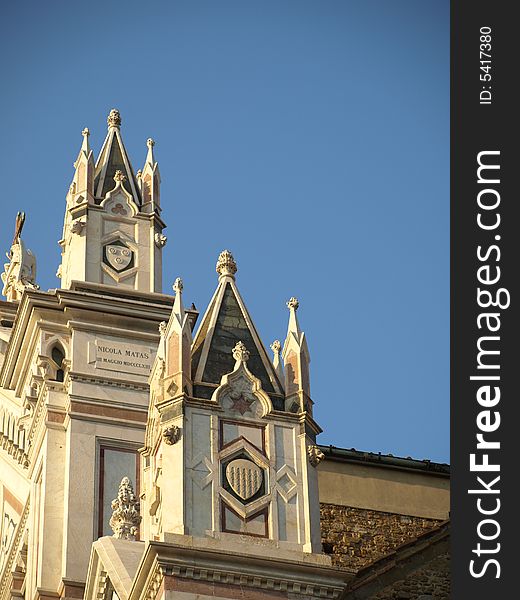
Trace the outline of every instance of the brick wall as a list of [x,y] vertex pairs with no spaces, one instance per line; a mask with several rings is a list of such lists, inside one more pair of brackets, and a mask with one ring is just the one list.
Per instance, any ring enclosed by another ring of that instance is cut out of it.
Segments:
[[329,504],[320,504],[322,540],[324,547],[324,551],[332,555],[333,565],[358,569],[394,550],[402,544],[424,533],[439,524],[437,520],[420,518]]

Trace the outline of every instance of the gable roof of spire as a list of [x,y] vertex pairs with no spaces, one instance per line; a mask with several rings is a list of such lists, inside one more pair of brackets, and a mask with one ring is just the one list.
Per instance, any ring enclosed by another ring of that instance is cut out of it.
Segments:
[[114,176],[117,170],[122,172],[125,177],[123,182],[123,186],[133,197],[137,205],[141,206],[142,202],[140,190],[129,158],[120,133],[121,119],[119,113],[116,109],[112,109],[107,119],[108,125],[108,132],[100,152],[95,169],[94,194],[97,204],[101,203],[107,192],[111,191],[114,187]]
[[260,379],[263,390],[269,394],[283,396],[283,389],[273,366],[235,283],[236,264],[231,254],[226,251],[220,255],[217,267],[220,276],[217,288],[202,320],[192,347],[192,376],[195,387],[209,383],[213,391],[215,384],[219,385],[222,376],[233,371],[235,363],[232,352],[238,341],[243,342],[250,353],[248,367],[253,375]]

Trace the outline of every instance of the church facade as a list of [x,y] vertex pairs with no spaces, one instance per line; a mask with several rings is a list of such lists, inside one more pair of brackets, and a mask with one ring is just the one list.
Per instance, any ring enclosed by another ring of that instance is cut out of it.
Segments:
[[448,598],[449,589],[449,467],[439,464],[319,445],[309,380],[310,354],[298,317],[298,299],[288,299],[286,340],[273,342],[268,354],[238,289],[237,261],[227,249],[216,261],[215,291],[203,315],[184,305],[182,279],[175,280],[172,295],[162,293],[162,252],[167,241],[161,216],[160,173],[150,138],[143,169],[134,172],[121,136],[121,116],[112,109],[105,141],[96,161],[86,128],[66,201],[57,290],[42,291],[37,284],[36,259],[23,240],[24,213],[19,213],[2,279],[5,301],[0,301],[0,598],[131,600],[229,598],[273,599],[278,598]]

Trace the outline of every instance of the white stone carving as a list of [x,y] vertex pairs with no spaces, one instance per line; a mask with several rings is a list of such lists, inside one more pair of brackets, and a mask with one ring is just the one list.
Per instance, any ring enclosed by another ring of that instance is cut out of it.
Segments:
[[275,354],[275,355],[279,355],[281,350],[281,344],[279,340],[274,340],[270,347]]
[[1,275],[3,286],[2,294],[6,297],[8,301],[19,301],[25,289],[39,289],[39,286],[35,283],[36,273],[36,259],[31,250],[27,249],[21,238],[21,234],[25,220],[25,213],[19,211],[16,218],[15,231],[10,251],[6,255],[10,262],[4,264],[4,271]]
[[244,500],[247,500],[255,495],[259,490],[263,481],[263,476],[262,469],[253,462],[246,459],[235,459],[228,464],[226,468],[226,478],[230,486],[237,495]]
[[110,526],[114,532],[114,537],[129,540],[135,541],[137,536],[139,525],[141,521],[139,500],[135,497],[133,487],[128,477],[124,477],[119,487],[117,498],[112,501],[111,506],[113,513],[109,522]]
[[234,275],[237,271],[237,266],[232,254],[229,250],[224,250],[219,256],[216,265],[216,269],[217,273],[221,276],[226,276],[226,275],[234,277]]
[[173,291],[177,294],[182,293],[183,289],[183,282],[181,278],[179,277],[177,278],[176,278],[172,287]]
[[297,298],[293,297],[291,297],[289,301],[287,302],[287,306],[290,310],[291,309],[297,310],[299,307],[299,302]]
[[112,109],[109,114],[107,118],[107,121],[108,127],[115,127],[120,128],[122,120],[119,111],[116,109]]
[[162,234],[163,233],[156,232],[154,238],[156,247],[161,248],[163,248],[166,244],[168,239],[166,235]]
[[318,465],[325,457],[324,453],[315,445],[309,445],[307,448],[307,452],[309,459],[310,464],[314,467],[317,467]]
[[232,351],[233,356],[236,361],[242,361],[246,362],[249,358],[250,354],[243,342],[239,341],[235,346]]

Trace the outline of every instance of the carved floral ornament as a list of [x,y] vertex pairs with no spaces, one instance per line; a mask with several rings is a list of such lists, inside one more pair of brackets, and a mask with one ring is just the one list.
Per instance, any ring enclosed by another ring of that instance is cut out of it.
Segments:
[[108,127],[115,127],[120,128],[122,120],[119,111],[116,109],[112,109],[109,114],[107,118],[107,123]]
[[225,276],[227,275],[233,277],[237,271],[237,266],[233,256],[230,251],[224,250],[219,256],[216,265],[216,270],[219,276]]
[[141,521],[139,500],[135,495],[132,485],[128,477],[124,477],[121,482],[119,488],[117,498],[112,501],[111,506],[113,512],[109,522],[110,526],[114,532],[114,537],[128,540],[135,541],[137,536],[139,525]]

